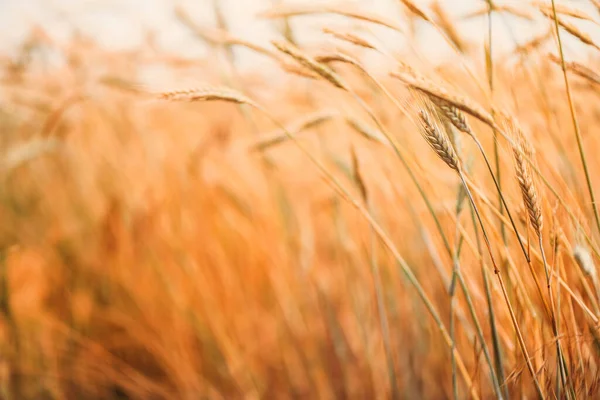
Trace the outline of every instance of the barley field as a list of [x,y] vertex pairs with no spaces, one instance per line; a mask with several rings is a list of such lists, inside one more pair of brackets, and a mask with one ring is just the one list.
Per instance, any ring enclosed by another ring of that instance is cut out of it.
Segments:
[[[207,57],[185,57],[158,47],[150,34],[135,50],[111,50],[82,34],[59,43],[40,26],[31,30],[17,52],[2,55],[0,71],[0,399],[575,399],[600,398],[600,218],[596,196],[600,196],[600,102],[599,45],[593,37],[600,24],[600,1],[479,2],[475,10],[458,19],[451,13],[452,1],[391,0],[398,14],[371,11],[368,0],[349,3],[274,2],[252,17],[273,25],[275,34],[265,43],[232,33],[227,8],[210,2],[214,24],[204,24],[184,7],[173,7],[173,14],[191,37],[209,49]],[[544,27],[541,34],[518,39],[509,51],[493,51],[500,38],[490,26],[502,17]],[[436,34],[425,45],[442,47],[451,55],[432,62],[417,37],[424,28]],[[240,48],[262,60],[253,68],[239,67]],[[475,18],[486,28],[475,35],[462,34],[461,26]],[[303,40],[307,28],[315,40]]]

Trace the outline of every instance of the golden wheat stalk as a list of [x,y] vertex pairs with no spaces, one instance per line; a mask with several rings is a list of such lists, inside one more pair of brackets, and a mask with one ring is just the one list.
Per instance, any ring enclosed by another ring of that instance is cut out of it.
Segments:
[[451,92],[447,89],[423,77],[403,72],[391,72],[391,76],[401,80],[410,87],[428,95],[445,101],[451,105],[479,119],[492,127],[496,126],[493,117],[483,107],[466,97],[456,93]]
[[[215,100],[231,101],[236,103],[242,100],[260,111],[269,119],[284,131],[292,141],[302,152],[318,169],[331,186],[363,215],[375,233],[391,253],[400,266],[404,274],[414,287],[433,318],[446,343],[450,347],[460,372],[464,379],[465,383],[470,389],[470,393],[473,398],[480,399],[460,354],[455,346],[438,313],[410,267],[402,257],[397,248],[383,229],[375,220],[370,212],[346,190],[344,186],[326,169],[320,161],[316,159],[310,151],[298,141],[296,137],[292,134],[275,118],[264,108],[241,94],[227,88],[215,88],[212,92],[207,89],[203,90],[203,95],[194,97],[196,101]],[[171,96],[166,93],[163,98],[168,100],[179,99],[179,96]],[[171,93],[182,93],[180,92],[167,92]],[[194,90],[185,92],[196,92]]]
[[553,33],[553,29],[549,28],[548,30],[541,34],[536,36],[524,43],[518,46],[514,49],[514,53],[526,54],[530,53],[541,46],[551,37]]
[[432,22],[430,18],[423,9],[422,9],[410,0],[400,0],[403,5],[413,14],[418,17],[426,21],[431,22]]
[[320,75],[315,73],[311,70],[302,65],[296,64],[298,63],[282,60],[277,64],[286,72],[304,78],[315,80],[320,80]]
[[372,128],[363,122],[355,118],[346,115],[345,120],[348,126],[349,126],[356,132],[368,140],[384,145],[389,147],[389,143],[387,139],[378,131]]
[[446,10],[442,7],[439,1],[435,1],[431,6],[431,9],[435,16],[437,24],[440,28],[453,43],[458,50],[463,53],[467,50],[467,46],[465,42],[461,36],[455,24],[452,19],[448,14]]
[[303,66],[317,74],[338,88],[344,89],[347,87],[339,75],[329,68],[321,63],[318,62],[295,46],[290,43],[283,41],[274,40],[272,43],[278,50],[294,59]]
[[[600,48],[593,40],[588,34],[582,31],[577,27],[571,23],[562,18],[557,15],[556,18],[556,22],[566,31],[578,39],[585,44],[589,45],[596,48],[600,50]],[[546,17],[552,21],[554,21],[554,16],[552,10],[548,10],[542,9],[541,11]]]
[[262,46],[239,37],[234,35],[227,31],[216,28],[209,29],[211,28],[198,27],[196,31],[197,34],[202,36],[205,40],[216,45],[233,46],[237,46],[244,47],[255,52],[272,58],[276,58],[276,53]]
[[422,134],[425,139],[441,160],[442,159],[452,170],[459,171],[460,166],[460,162],[453,147],[451,142],[447,136],[437,125],[430,113],[430,111],[420,110],[418,115]]
[[429,96],[430,99],[447,119],[451,122],[453,126],[457,128],[458,130],[471,136],[474,136],[473,132],[471,128],[466,119],[466,116],[456,107],[447,101],[440,98],[433,96]]
[[[591,22],[596,23],[594,19],[584,12],[576,8],[563,4],[555,4],[557,14],[561,14],[570,17],[582,20]],[[537,1],[537,5],[541,12],[547,15],[552,15],[553,11],[551,5]]]
[[529,356],[525,342],[508,295],[504,281],[494,257],[490,241],[478,208],[467,184],[466,178],[460,167],[459,161],[448,139],[435,124],[430,116],[430,108],[426,106],[424,109],[419,110],[419,121],[422,133],[424,137],[440,158],[452,169],[456,171],[461,180],[480,226],[489,255],[493,265],[494,271],[501,287],[504,299],[509,309],[511,318],[519,343],[524,358],[535,385],[537,391],[541,398],[544,398],[542,390]]
[[345,4],[336,4],[332,5],[322,4],[307,5],[293,4],[282,5],[274,7],[258,15],[263,18],[273,19],[278,18],[287,18],[297,16],[320,14],[332,14],[344,16],[350,18],[368,22],[386,27],[399,32],[404,30],[393,21],[384,17],[367,11],[363,9],[358,9],[351,3]]
[[[494,1],[492,4],[492,11],[500,13],[506,13],[531,21],[535,20],[533,13],[527,11],[521,7],[516,7],[509,4],[498,4]],[[481,8],[463,15],[461,19],[469,19],[479,17],[488,14],[489,10],[489,6],[485,6]]]
[[324,64],[329,64],[337,62],[346,63],[351,65],[358,66],[359,64],[358,60],[344,53],[337,51],[339,52],[332,52],[320,55],[317,55],[313,58],[318,62]]
[[[289,133],[296,135],[304,131],[315,127],[333,119],[339,116],[339,114],[332,110],[320,110],[290,123],[286,128]],[[262,136],[250,145],[248,149],[263,151],[274,146],[285,142],[289,139],[286,133],[282,130],[277,130],[274,132],[267,133],[259,135]]]
[[525,160],[524,155],[531,151],[525,149],[530,146],[523,144],[519,139],[519,145],[513,148],[513,153],[517,178],[522,195],[523,200],[528,214],[531,225],[538,236],[542,235],[543,221],[541,205],[536,187],[533,180],[529,165]]
[[[577,62],[565,62],[565,67],[570,71],[579,76],[596,84],[600,84],[600,74],[599,74],[587,67]],[[562,67],[560,58],[552,54],[547,55],[551,61]]]
[[[509,207],[506,200],[498,180],[495,175],[491,165],[483,147],[480,141],[472,130],[466,119],[466,116],[456,107],[444,100],[430,96],[429,98],[436,106],[445,120],[449,120],[454,127],[470,136],[475,143],[482,155],[488,170],[491,176],[499,195],[500,200],[506,211],[515,234],[525,257],[529,262],[530,258],[522,240]],[[527,160],[531,162],[535,151],[531,148],[527,147]]]
[[340,40],[362,47],[375,50],[378,48],[366,39],[352,33],[343,31],[335,30],[328,27],[323,28],[323,32],[331,35]]
[[217,87],[206,86],[192,89],[162,92],[158,95],[160,99],[172,101],[185,101],[189,102],[202,101],[222,101],[240,104],[246,103],[252,105],[254,104],[252,100],[234,90],[224,87]]

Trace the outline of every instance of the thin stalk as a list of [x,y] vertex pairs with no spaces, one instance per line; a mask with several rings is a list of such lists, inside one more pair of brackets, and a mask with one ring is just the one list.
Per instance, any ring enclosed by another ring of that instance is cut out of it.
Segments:
[[[452,350],[450,353],[450,362],[452,366],[452,394],[454,399],[457,400],[458,398],[458,380],[456,376],[456,359],[454,356],[454,350],[456,350],[456,340],[454,316],[454,309],[456,306],[456,302],[454,296],[454,287],[450,296],[450,338],[452,341]],[[456,274],[454,274],[452,278],[456,279]]]
[[[453,253],[450,244],[433,207],[433,206],[419,181],[409,165],[404,155],[395,141],[365,101],[350,87],[344,83],[344,88],[355,100],[363,110],[367,113],[369,117],[376,125],[379,130],[384,136],[390,144],[395,154],[400,160],[403,166],[409,175],[410,179],[415,185],[420,195],[424,201],[429,212],[433,219],[437,229],[439,232],[447,252],[451,259]],[[402,107],[390,92],[358,62],[353,62],[350,64],[358,69],[380,89],[400,111],[405,111]]]
[[[361,205],[337,179],[313,156],[311,152],[300,143],[294,135],[289,132],[286,128],[265,109],[256,103],[250,104],[263,113],[272,122],[279,127],[298,148],[318,169],[326,181],[347,201],[365,218],[377,236],[390,252],[399,266],[402,273],[414,287],[419,297],[426,307],[435,322],[447,345],[452,349],[452,342],[449,334],[443,323],[441,318],[431,301],[412,270],[400,254],[393,242],[365,207]],[[454,348],[453,353],[455,354],[457,365],[466,384],[471,390],[471,396],[476,399],[479,399],[478,393],[473,385],[470,377],[463,360],[458,350]]]
[[453,398],[456,400],[458,399],[458,387],[456,365],[456,360],[454,354],[454,350],[456,349],[455,332],[455,324],[454,311],[456,306],[455,304],[454,287],[456,278],[456,274],[454,272],[453,276],[452,287],[450,295],[450,333],[452,342],[451,361],[452,385],[453,394]]
[[[282,26],[280,28],[281,33],[284,38],[291,43],[295,45],[297,44],[293,30],[291,26],[290,20],[288,17],[284,17],[283,20]],[[272,3],[276,6],[281,4],[283,2],[280,0],[272,0]]]
[[[488,36],[487,34],[488,42],[488,50],[486,54],[488,69],[488,80],[490,92],[490,96],[493,103],[494,93],[494,76],[493,53],[492,26],[492,17],[493,3],[491,0],[487,0],[488,6]],[[499,204],[498,206],[501,214],[503,214],[505,205],[503,199],[500,187],[501,183],[501,173],[499,155],[499,148],[497,138],[497,132],[493,128],[494,144],[494,150],[495,170],[498,181],[497,187],[498,187]],[[508,247],[505,227],[501,222],[500,224],[501,234],[505,247]],[[492,108],[491,113],[493,119],[495,117],[495,113]]]
[[[582,235],[596,256],[600,258],[600,252],[591,238],[585,231],[579,220],[571,209],[557,191],[543,174],[535,163],[526,155],[524,155],[524,159],[529,165],[534,173],[549,190],[557,201],[570,217],[571,221]],[[513,148],[516,147],[516,143],[505,133],[501,130],[496,129],[501,135]]]
[[[430,201],[399,148],[391,136],[382,125],[366,103],[354,92],[348,88],[347,89],[368,114],[391,145],[395,153],[407,171],[409,176],[416,186],[427,207],[429,212],[432,216],[446,248],[451,258],[453,253],[449,243],[438,218]],[[461,287],[468,301],[471,314],[473,318],[484,350],[484,354],[489,365],[491,371],[494,371],[493,365],[487,347],[483,338],[483,334],[475,313],[468,287],[464,284],[464,280],[459,272]],[[492,372],[492,380],[494,387],[497,391],[497,393],[501,398],[499,387],[498,377]],[[388,92],[384,90],[384,92],[391,97]],[[455,354],[453,349],[452,354]]]
[[589,171],[578,122],[572,98],[564,56],[562,43],[555,4],[555,0],[552,0],[553,17],[557,36],[559,50],[561,63],[569,107],[578,147],[579,152],[585,175],[586,181],[598,231],[600,232],[600,217],[597,206],[594,192]]
[[374,114],[370,108],[354,91],[347,87],[348,91],[362,108],[366,111],[369,116],[377,126],[380,131],[386,138],[392,147],[396,155],[400,160],[411,180],[415,185],[420,195],[423,199],[429,212],[434,220],[436,226],[441,235],[443,242],[449,254],[453,254],[448,240],[445,234],[443,234],[443,229],[433,207],[433,206],[423,188],[407,161],[404,155],[395,141],[379,120]]
[[[506,218],[500,215],[495,207],[490,200],[486,198],[484,194],[477,190],[476,186],[467,178],[467,183],[473,188],[474,192],[483,202],[487,206],[491,212],[495,213],[497,217],[501,219],[506,226],[509,223]],[[540,285],[538,280],[533,269],[531,262],[528,265],[536,283],[536,285],[540,294],[541,298],[544,303],[545,309],[548,313],[549,308],[548,307]],[[598,303],[594,297],[589,286],[584,279],[583,284],[584,288],[594,306],[596,310],[596,314],[600,314],[600,308],[598,307]],[[532,248],[531,252],[539,262],[543,262],[542,261],[541,255]],[[584,309],[593,315],[585,306]],[[570,294],[573,296],[571,290]],[[593,318],[596,318],[595,314]]]
[[[499,196],[500,201],[503,203],[510,221],[528,265],[532,276],[536,284],[538,291],[546,310],[550,313],[549,307],[545,300],[541,287],[533,268],[529,251],[525,249],[525,246],[518,231],[514,220],[507,205],[501,189],[500,183],[495,177],[492,171],[492,168],[486,156],[483,148],[479,140],[472,134],[472,137],[482,154],[488,169],[496,186]],[[503,222],[504,215],[503,208],[499,207],[498,218],[502,227],[506,226]],[[496,140],[494,142],[496,145]]]
[[558,372],[562,381],[563,387],[568,387],[567,377],[568,373],[566,368],[566,364],[560,343],[560,333],[559,335],[553,292],[551,286],[551,275],[547,263],[541,232],[538,235],[538,242],[546,277],[547,287],[550,304],[549,303],[552,328],[555,339],[559,370]]
[[[583,228],[580,222],[569,207],[555,189],[549,182],[532,160],[526,155],[523,158],[530,166],[535,173],[541,180],[548,189],[549,189],[561,206],[568,214],[573,224],[580,230],[587,242],[598,257],[600,257],[600,252],[596,247],[593,241]],[[489,126],[496,130],[513,148],[517,146],[514,140],[494,122],[483,121]]]
[[[502,363],[502,358],[501,345],[496,325],[495,316],[492,300],[488,274],[483,261],[482,256],[480,259],[480,266],[484,283],[484,288],[486,296],[486,300],[488,305],[488,313],[494,351],[495,357],[496,373],[503,384],[505,380],[504,371]],[[474,209],[470,205],[470,210],[471,218],[476,239],[477,250],[479,254],[482,254],[481,241],[479,235]],[[508,391],[506,387],[505,392],[505,396],[507,396]]]
[[502,349],[500,339],[496,325],[496,321],[494,309],[492,301],[488,272],[483,263],[482,262],[481,267],[483,278],[487,304],[488,304],[488,310],[490,329],[492,336],[492,340],[495,357],[496,372],[503,386],[505,387],[504,393],[507,399],[508,397],[508,390],[506,386],[504,386],[505,376],[502,358],[503,360]]
[[[497,147],[497,140],[494,140],[495,148],[496,170],[496,175],[494,173],[480,141],[473,135],[471,135],[476,145],[482,154],[487,167],[489,171],[498,193],[500,204],[498,208],[501,217],[504,215],[504,209],[506,209],[510,222],[525,257],[528,262],[530,261],[530,257],[520,236],[514,220],[503,195],[500,180],[500,170],[498,160],[498,154],[496,153]],[[506,240],[504,229],[502,229],[503,235],[503,239]],[[504,224],[500,223],[500,225],[504,228]],[[506,241],[504,243],[506,247]],[[496,178],[497,174],[498,178]]]
[[[467,305],[475,325],[479,341],[481,342],[483,353],[490,370],[490,374],[495,393],[498,399],[502,399],[503,397],[498,378],[497,373],[494,369],[485,338],[473,305],[469,290],[462,274],[459,261],[465,237],[460,230],[460,214],[465,197],[461,195],[461,191],[465,189],[460,185],[455,213],[456,213],[456,236],[458,240],[453,258],[453,272],[449,291],[451,308],[450,317],[450,328],[453,341],[455,341],[454,336],[455,291],[456,281],[458,281],[467,301]],[[452,355],[452,377],[454,397],[458,399],[458,387],[456,377],[456,367],[454,358]],[[479,254],[481,254],[481,247],[478,245]],[[496,333],[494,329],[493,336],[496,339]],[[491,314],[493,317],[493,309]]]
[[[367,104],[350,88],[345,88],[366,112],[376,125],[380,131],[386,138],[392,147],[396,155],[400,160],[423,199],[429,212],[432,217],[441,237],[448,254],[453,258],[453,253],[445,233],[430,201],[401,151],[387,130],[386,130]],[[492,376],[492,381],[497,394],[501,397],[500,387],[497,376],[493,372],[494,370],[481,327],[477,318],[469,290],[465,283],[459,271],[458,275],[461,286],[467,300],[469,310],[476,326],[477,333],[482,344],[484,354],[489,365]],[[369,77],[396,106],[402,111],[402,108],[391,94],[386,89],[359,64],[353,64]],[[452,354],[455,354],[453,349]]]
[[[573,300],[570,298],[568,298],[568,302],[570,319],[571,324],[565,324],[568,326],[572,326],[574,331],[574,340],[576,347],[579,364],[579,373],[584,373],[585,369],[583,361],[583,356],[581,348],[582,347],[581,340],[581,336],[578,325],[576,321],[575,313],[573,305]],[[560,272],[561,271],[563,276],[566,276],[566,271],[560,257],[556,257],[559,263]]]
[[[231,44],[226,43],[214,46],[224,51],[225,55],[225,60],[228,68],[219,69],[221,78],[227,85],[237,89],[241,89],[239,84],[240,80],[236,65],[235,55]],[[220,7],[219,0],[212,0],[212,10],[219,29],[225,32],[229,33],[229,27],[225,17]],[[252,118],[249,108],[246,104],[238,104],[237,106],[245,120],[249,123],[254,134],[258,134],[258,127]],[[180,21],[184,24],[195,34],[202,40],[207,40],[200,33],[200,27],[189,17],[179,17]],[[230,75],[226,72],[229,69]]]
[[[508,214],[512,225],[520,245],[527,260],[528,254],[525,250],[520,238],[511,214],[502,193],[501,184],[501,174],[499,148],[497,131],[492,126],[493,142],[493,149],[495,165],[495,177],[492,171],[486,156],[480,142],[476,140],[477,145],[482,153],[498,192],[498,208],[501,216],[504,216],[504,208],[506,208]],[[491,100],[494,101],[494,74],[493,51],[492,20],[493,0],[487,0],[488,6],[488,50],[486,53],[488,70],[488,80]],[[494,344],[494,348],[496,355],[498,374],[504,378],[504,374],[499,346],[499,342],[495,339]],[[508,241],[505,226],[501,221],[499,222],[502,240],[506,252],[508,248]],[[487,274],[484,270],[484,284],[486,287],[486,297],[490,296],[488,288],[489,284]],[[493,311],[492,306],[491,299],[487,298],[490,311]],[[495,119],[495,111],[492,107],[491,112],[492,118]],[[490,322],[495,329],[495,322],[493,318],[490,318]],[[512,290],[512,284],[509,273],[508,282]],[[508,391],[505,387],[505,397],[509,398]],[[506,268],[506,262],[503,262],[502,269]]]
[[[560,274],[560,270],[558,266],[557,255],[557,247],[555,243],[553,243],[552,250],[552,256],[551,261],[554,268],[555,273]],[[560,285],[558,285],[556,295],[556,309],[561,311],[561,294]],[[561,384],[560,386],[561,381],[558,375],[556,378],[556,386],[557,398],[561,398]],[[560,324],[561,322],[560,317],[561,315],[559,311],[556,316],[556,320],[557,330],[560,331]],[[560,359],[558,363],[560,369]]]
[[[454,348],[456,347],[455,330],[455,315],[456,299],[455,294],[456,282],[459,271],[459,259],[463,241],[462,235],[457,244],[453,257],[453,270],[452,277],[449,289],[450,305],[450,333]],[[459,399],[458,392],[458,387],[456,366],[456,362],[453,350],[451,353],[451,361],[452,381],[453,395],[455,400]],[[460,192],[459,195],[456,214],[457,220],[455,237],[459,237],[459,225],[458,221],[460,217]]]
[[[376,237],[372,227],[369,227],[369,239],[371,256],[370,261],[375,290],[379,320],[388,369],[388,374],[392,395],[394,400],[399,398],[397,379],[394,366],[393,354],[391,344],[391,338],[384,296],[381,275],[377,259],[376,246]],[[372,213],[372,209],[366,198],[365,200],[369,212]]]
[[531,375],[538,395],[543,399],[545,398],[534,369],[523,337],[506,289],[506,287],[500,270],[499,270],[494,257],[489,239],[482,220],[479,211],[466,182],[465,178],[462,172],[459,171],[459,176],[467,192],[467,194],[476,214],[484,239],[490,257],[494,268],[494,272],[497,277],[502,290],[503,295],[509,311],[511,318],[519,343],[522,352],[525,359],[526,364]]
[[[486,361],[490,369],[490,373],[494,389],[499,399],[502,399],[501,384],[504,380],[503,376],[499,372],[495,372],[488,348],[487,344],[484,337],[481,325],[475,311],[475,307],[468,287],[464,279],[462,272],[459,270],[456,275],[464,295],[467,302],[467,307],[475,325],[477,335],[479,340],[482,344],[482,347]],[[492,334],[494,341],[498,340],[497,332],[494,325],[492,328]],[[493,319],[493,310],[489,317]],[[494,343],[495,346],[500,344],[498,343]]]

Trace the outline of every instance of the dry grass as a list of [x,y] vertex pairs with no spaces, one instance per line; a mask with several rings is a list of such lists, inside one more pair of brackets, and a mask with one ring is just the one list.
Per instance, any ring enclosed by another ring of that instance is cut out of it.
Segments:
[[[383,51],[360,32],[323,27],[323,47],[305,48],[297,32],[287,34],[299,43],[273,38],[271,45],[258,45],[228,33],[224,12],[218,30],[196,27],[182,10],[179,16],[216,53],[227,52],[226,64],[235,64],[231,46],[240,46],[265,55],[266,70],[242,73],[214,59],[191,61],[143,48],[127,53],[112,53],[81,37],[60,48],[38,32],[17,58],[5,58],[0,83],[0,397],[17,399],[326,398],[593,398],[600,395],[600,284],[597,271],[600,238],[588,192],[600,186],[600,159],[591,156],[600,151],[597,61],[564,58],[571,85],[567,99],[561,59],[537,51],[547,41],[548,33],[519,48],[520,64],[495,60],[492,97],[477,43],[468,42],[441,2],[431,9],[403,0],[398,3],[421,24],[439,24],[460,60],[436,66],[418,64],[413,53]],[[399,32],[405,21],[343,6],[290,6],[282,4],[262,15],[274,19],[329,13],[366,25],[378,24]],[[577,19],[590,19],[580,11],[560,6],[557,25],[585,43],[595,45],[577,26]],[[65,56],[65,65],[41,68],[43,60],[29,57],[36,47],[52,48]],[[140,84],[140,67],[159,64],[176,78]],[[205,84],[198,89],[170,91],[182,81],[195,78],[200,70]],[[582,166],[579,138],[588,157],[589,185]],[[510,13],[512,8],[497,4],[490,12]],[[554,19],[547,2],[539,7],[547,18]],[[493,170],[495,139],[500,175]],[[351,50],[331,50],[331,41]],[[366,56],[377,58],[376,71]]]

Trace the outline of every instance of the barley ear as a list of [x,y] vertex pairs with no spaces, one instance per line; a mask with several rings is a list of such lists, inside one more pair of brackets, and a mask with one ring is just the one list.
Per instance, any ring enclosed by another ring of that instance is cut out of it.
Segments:
[[460,163],[455,151],[449,139],[446,135],[437,125],[430,112],[423,109],[419,111],[419,119],[422,135],[436,153],[449,167],[458,172],[460,167]]
[[527,147],[522,144],[517,144],[513,149],[513,153],[514,157],[516,174],[522,196],[529,218],[530,222],[539,238],[542,236],[543,220],[541,204],[535,184],[533,180],[529,165],[528,166],[525,156],[528,152]]
[[272,41],[272,43],[278,50],[294,59],[303,66],[312,71],[335,86],[341,89],[346,89],[346,86],[341,77],[328,67],[318,62],[295,46],[290,43],[283,41]]

